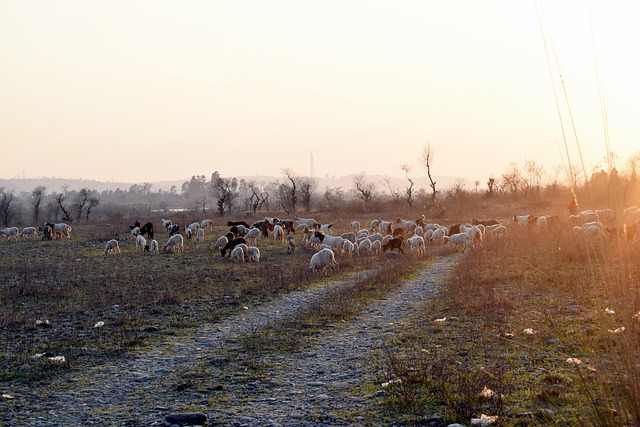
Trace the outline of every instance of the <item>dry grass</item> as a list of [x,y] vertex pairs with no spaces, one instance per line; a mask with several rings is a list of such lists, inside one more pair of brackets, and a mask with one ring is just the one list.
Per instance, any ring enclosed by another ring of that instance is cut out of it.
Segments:
[[[438,414],[447,420],[464,423],[482,414],[499,415],[501,425],[637,425],[640,419],[638,385],[640,381],[638,367],[640,353],[639,324],[634,314],[638,312],[638,247],[620,246],[614,241],[591,243],[577,240],[564,228],[551,233],[526,233],[512,228],[507,241],[489,242],[481,249],[469,253],[442,294],[442,299],[426,309],[423,321],[417,319],[413,327],[406,330],[378,360],[380,381],[396,381],[390,388],[387,410],[403,413],[412,420],[420,420],[425,413]],[[485,387],[495,392],[489,397],[481,395]],[[580,359],[581,365],[567,363],[569,358]],[[448,321],[434,322],[439,317]]]

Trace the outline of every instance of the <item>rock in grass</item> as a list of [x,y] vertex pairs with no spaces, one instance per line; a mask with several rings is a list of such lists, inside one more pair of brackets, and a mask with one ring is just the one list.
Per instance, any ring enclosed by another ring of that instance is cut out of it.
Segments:
[[180,414],[173,414],[166,416],[165,420],[171,424],[185,425],[183,424],[194,425],[203,425],[206,423],[207,417],[204,413],[182,413]]

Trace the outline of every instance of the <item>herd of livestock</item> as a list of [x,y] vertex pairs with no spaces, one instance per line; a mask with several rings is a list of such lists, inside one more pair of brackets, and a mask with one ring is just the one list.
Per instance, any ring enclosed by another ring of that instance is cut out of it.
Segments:
[[[363,228],[359,221],[350,221],[349,226],[350,231],[335,236],[331,233],[333,224],[322,224],[314,219],[295,216],[293,220],[267,217],[251,224],[241,221],[231,221],[227,223],[228,231],[216,240],[213,249],[235,262],[260,261],[259,238],[271,238],[283,245],[287,253],[295,254],[297,244],[315,251],[310,260],[310,270],[326,273],[328,269],[337,270],[339,266],[335,256],[364,256],[395,252],[424,256],[428,247],[450,245],[463,252],[482,243],[487,239],[505,238],[508,231],[506,224],[494,219],[473,220],[468,224],[455,224],[449,227],[426,221],[424,215],[415,220],[405,220],[398,216],[393,222],[377,217]],[[636,226],[640,219],[640,208],[633,206],[626,209],[618,217],[612,209],[587,210],[568,217],[574,235],[589,238],[605,238],[608,234],[623,233],[627,240],[636,240]],[[154,238],[155,230],[151,222],[142,224],[138,221],[129,229],[135,240],[135,251],[156,254],[160,252],[184,252],[184,239],[194,239],[197,245],[204,240],[206,231],[213,229],[214,221],[207,219],[181,227],[170,220],[162,219],[162,228],[169,233],[169,238],[161,247]],[[40,238],[47,240],[71,236],[72,227],[64,223],[47,223],[40,227],[26,227],[21,230],[17,227],[10,227],[0,230],[0,236],[7,239]],[[556,215],[514,215],[511,222],[519,229],[544,229],[554,227],[567,221]],[[107,241],[104,250],[105,255],[120,254],[119,238]],[[294,236],[303,236],[297,243]]]

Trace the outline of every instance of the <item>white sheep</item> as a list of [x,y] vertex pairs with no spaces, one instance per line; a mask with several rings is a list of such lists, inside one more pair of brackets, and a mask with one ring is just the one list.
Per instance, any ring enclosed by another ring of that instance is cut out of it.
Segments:
[[66,224],[64,223],[58,223],[54,224],[50,223],[46,223],[45,226],[47,225],[51,227],[53,234],[54,238],[61,237],[65,237],[70,238],[70,234],[72,230],[72,228]]
[[356,250],[356,254],[360,256],[369,255],[371,254],[371,247],[372,241],[367,238],[363,239],[365,240],[360,241]]
[[323,233],[331,235],[332,234],[331,227],[334,225],[332,224],[316,224],[316,230],[323,232]]
[[258,247],[254,246],[248,246],[248,260],[250,261],[259,262],[260,260],[260,251]]
[[513,220],[516,223],[521,227],[527,227],[529,221],[530,215],[514,215]]
[[209,231],[213,229],[214,221],[210,219],[205,219],[200,222],[200,227],[204,229],[208,229]]
[[407,239],[407,244],[410,252],[412,253],[417,252],[417,256],[420,257],[426,254],[426,250],[425,243],[423,237],[417,234]]
[[346,240],[339,236],[334,236],[326,235],[320,232],[315,232],[311,240],[314,242],[319,242],[319,243],[328,245],[332,249],[336,250],[338,253],[342,253],[343,247],[343,241]]
[[196,233],[196,243],[199,243],[205,240],[205,235],[204,228],[199,228]]
[[438,228],[434,230],[432,230],[431,235],[429,239],[429,241],[436,245],[444,245],[445,243],[446,231],[442,228]]
[[199,223],[196,221],[187,226],[191,231],[192,233],[196,233],[199,228],[201,227],[200,223]]
[[185,227],[184,230],[185,236],[187,239],[191,239],[192,235],[192,231],[191,228]]
[[358,221],[351,221],[349,225],[354,231],[355,232],[359,230],[360,228],[360,222]]
[[287,252],[288,253],[295,254],[295,240],[293,236],[287,236],[286,241],[285,239],[285,244]]
[[416,229],[417,225],[414,221],[407,220],[403,220],[399,215],[396,220],[396,222],[400,224],[400,226],[405,234],[409,234],[410,235],[414,234]]
[[172,221],[171,220],[167,220],[163,218],[161,220],[162,224],[166,231],[172,225]]
[[184,241],[183,236],[179,234],[174,234],[176,235],[171,236],[168,240],[162,247],[163,252],[167,252],[170,246],[173,252],[184,252]]
[[370,253],[373,255],[382,253],[382,250],[383,242],[379,240],[375,240],[371,242],[371,246]]
[[247,233],[244,237],[248,244],[258,245],[257,244],[257,243],[261,234],[261,233],[260,229],[256,228],[252,228],[254,229],[249,229]]
[[346,232],[340,235],[341,238],[351,241],[353,243],[357,242],[356,241],[356,234],[353,232]]
[[136,236],[135,251],[136,253],[140,252],[144,252],[144,251],[146,244],[146,239],[140,234]]
[[346,256],[351,257],[355,251],[355,247],[354,243],[349,240],[345,239],[344,241],[343,239],[343,252]]
[[20,231],[19,236],[20,238],[29,237],[33,237],[37,238],[38,236],[38,232],[37,228],[33,227],[25,227]]
[[12,238],[16,240],[18,239],[19,231],[20,230],[16,227],[11,227],[0,230],[0,236],[8,239],[8,240]]
[[335,259],[335,255],[331,249],[323,249],[312,255],[309,268],[311,272],[320,271],[325,275],[327,274],[327,268],[331,269],[333,273],[334,272],[339,270],[339,263]]
[[236,245],[238,246],[234,247],[231,253],[230,257],[233,262],[245,262],[244,251],[244,250],[240,245]]
[[459,245],[463,245],[462,253],[471,245],[471,238],[467,233],[461,232],[462,233],[457,233],[450,236],[444,236],[444,242],[445,244],[449,243],[453,244],[456,250],[458,250]]
[[218,238],[213,247],[214,251],[216,249],[221,249],[225,247],[228,243],[228,239],[226,236],[222,236]]
[[569,222],[576,226],[580,226],[586,223],[591,222],[599,221],[598,216],[595,211],[591,210],[584,210],[574,215],[569,215]]
[[114,239],[107,241],[106,246],[104,252],[105,255],[111,255],[120,254],[121,252],[120,250],[118,241]]
[[308,227],[311,228],[315,227],[315,226],[317,223],[315,219],[309,218],[301,218],[297,216],[294,217],[294,218],[298,223],[299,224],[303,224]]
[[487,238],[493,239],[502,238],[506,238],[507,234],[507,230],[506,226],[498,224],[494,227],[495,226],[489,226],[485,228]]
[[368,237],[369,233],[370,232],[366,229],[361,229],[356,232],[356,239],[358,239],[362,237]]
[[282,227],[280,225],[276,224],[273,229],[273,236],[275,241],[280,243],[284,243],[284,231]]
[[159,252],[159,246],[157,240],[153,239],[150,242],[150,247],[149,249],[150,253],[154,254],[158,254]]

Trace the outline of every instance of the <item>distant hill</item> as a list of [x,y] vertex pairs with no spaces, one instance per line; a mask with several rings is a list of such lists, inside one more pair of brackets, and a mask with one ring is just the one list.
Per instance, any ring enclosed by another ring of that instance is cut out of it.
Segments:
[[[120,189],[127,190],[134,184],[143,184],[141,182],[102,181],[79,179],[52,178],[45,177],[41,178],[9,179],[0,179],[0,187],[7,191],[14,190],[17,195],[23,192],[31,192],[36,186],[45,185],[48,193],[61,191],[66,186],[71,190],[79,190],[83,188],[87,188],[99,191]],[[318,191],[327,188],[340,188],[344,191],[348,191],[354,188],[354,180],[355,174],[337,177],[318,177]],[[180,193],[183,182],[188,181],[192,178],[188,177],[183,180],[177,181],[161,181],[153,182],[152,191],[162,190],[167,192],[174,184]],[[454,186],[459,179],[445,176],[434,176],[438,190],[445,190]],[[379,192],[388,192],[388,188],[383,175],[365,175],[365,181],[375,183]],[[252,180],[258,183],[265,183],[282,180],[283,176],[277,177],[256,175],[254,176],[239,176],[238,179]],[[430,192],[428,179],[426,175],[413,177],[416,192],[420,187]],[[405,189],[408,183],[407,178],[393,177],[388,177],[392,186],[396,186],[401,190]],[[473,182],[463,181],[467,189],[473,189]]]

